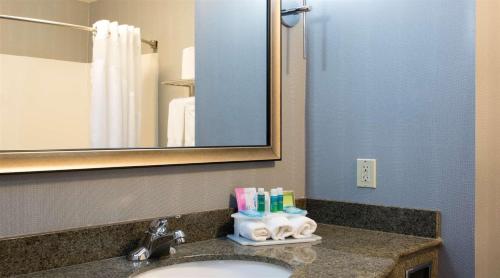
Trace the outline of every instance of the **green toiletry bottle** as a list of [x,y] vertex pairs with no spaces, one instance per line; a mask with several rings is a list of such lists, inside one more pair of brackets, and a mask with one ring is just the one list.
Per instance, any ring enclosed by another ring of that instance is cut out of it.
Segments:
[[278,206],[278,211],[282,212],[284,210],[283,205],[283,188],[279,187],[277,188],[278,200],[277,198]]
[[257,199],[257,210],[260,212],[265,212],[265,195],[264,188],[258,188]]
[[277,189],[271,189],[271,195],[270,199],[271,203],[271,213],[279,212],[278,211],[278,198]]

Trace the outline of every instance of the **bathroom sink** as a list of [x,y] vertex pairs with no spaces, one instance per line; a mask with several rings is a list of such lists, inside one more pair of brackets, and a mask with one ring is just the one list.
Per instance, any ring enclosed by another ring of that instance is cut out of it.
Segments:
[[293,273],[289,270],[280,266],[272,264],[259,262],[238,260],[213,260],[211,261],[204,261],[184,263],[158,268],[142,273],[133,277],[142,278],[148,278],[177,277],[181,278],[200,277],[233,278],[235,277],[242,278],[271,277],[275,278],[288,277]]

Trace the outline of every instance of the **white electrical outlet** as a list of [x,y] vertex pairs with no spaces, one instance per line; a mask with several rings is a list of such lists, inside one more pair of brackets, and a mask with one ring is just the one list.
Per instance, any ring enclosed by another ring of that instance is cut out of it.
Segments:
[[359,187],[376,188],[376,159],[357,159],[357,186]]

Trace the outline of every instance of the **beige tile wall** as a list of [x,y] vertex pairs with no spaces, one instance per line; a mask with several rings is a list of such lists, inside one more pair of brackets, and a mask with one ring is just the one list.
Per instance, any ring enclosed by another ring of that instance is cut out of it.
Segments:
[[[67,61],[84,62],[89,61],[88,52],[88,47],[91,37],[91,33],[85,31],[81,31],[65,28],[23,22],[19,22],[0,19],[0,53],[6,54],[63,60]],[[1,14],[57,21],[87,26],[89,25],[89,4],[83,1],[69,0],[0,0],[0,14]]]
[[283,160],[279,162],[243,163],[216,165],[184,166],[71,172],[9,175],[0,176],[0,237],[37,233],[93,225],[182,213],[223,208],[229,206],[229,196],[235,186],[278,185],[295,191],[298,197],[305,196],[305,74],[306,64],[302,57],[302,29],[300,24],[289,32],[284,30],[283,63]]
[[498,261],[500,254],[500,181],[499,177],[500,153],[500,49],[500,19],[499,15],[500,7],[500,0],[477,0],[477,39],[476,44],[477,59],[476,118],[476,185],[475,208],[475,269],[477,278],[500,277],[500,265]]

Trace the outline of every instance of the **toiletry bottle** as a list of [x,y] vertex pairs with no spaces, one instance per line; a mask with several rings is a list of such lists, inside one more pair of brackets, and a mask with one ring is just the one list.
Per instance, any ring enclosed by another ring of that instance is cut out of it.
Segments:
[[246,205],[246,210],[256,210],[256,198],[257,192],[256,188],[246,188],[244,189]]
[[278,212],[278,198],[277,189],[271,189],[271,212],[273,213]]
[[260,212],[265,212],[265,195],[264,188],[258,188],[257,201],[257,210]]
[[235,188],[235,192],[237,203],[238,211],[241,211],[246,210],[246,203],[245,192],[245,188]]
[[279,187],[277,189],[278,198],[277,196],[278,200],[277,198],[278,206],[278,211],[282,212],[283,210],[283,188]]
[[271,206],[270,201],[270,197],[269,192],[264,192],[265,200],[265,214],[269,214],[270,212],[270,208]]

